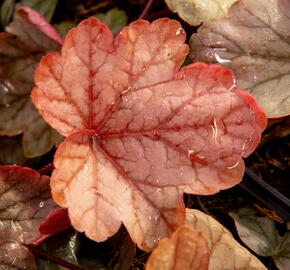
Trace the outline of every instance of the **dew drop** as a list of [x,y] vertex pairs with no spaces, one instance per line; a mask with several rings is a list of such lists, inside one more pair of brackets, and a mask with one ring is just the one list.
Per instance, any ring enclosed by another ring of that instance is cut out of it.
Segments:
[[191,153],[189,149],[188,154],[188,156],[190,160],[193,165],[196,165],[197,163],[203,165],[208,165],[208,162],[206,161],[204,156],[198,155],[192,151]]
[[183,32],[182,29],[183,28],[178,28],[176,31],[176,36],[178,36]]
[[231,170],[235,168],[240,164],[241,160],[241,157],[234,165],[230,166],[227,167],[228,170]]
[[159,237],[154,237],[153,242],[155,244],[159,243],[160,239]]
[[165,96],[172,96],[173,94],[173,92],[171,91],[167,91],[166,93],[165,91]]
[[159,131],[155,131],[151,133],[150,132],[149,136],[151,139],[155,141],[159,141],[161,137],[160,136],[160,132]]
[[189,159],[191,156],[192,154],[193,156],[194,152],[192,149],[189,149],[188,151],[188,155]]
[[220,54],[215,53],[215,57],[217,62],[221,64],[224,64],[232,62],[231,61],[231,60],[223,58],[219,55]]
[[121,95],[124,95],[131,90],[132,90],[132,87],[131,86],[127,87],[124,91],[122,91]]
[[40,202],[39,205],[40,209],[41,208],[44,206],[44,202]]
[[215,142],[217,141],[218,133],[218,131],[216,119],[217,118],[213,117],[212,126],[211,124],[212,133],[212,137]]

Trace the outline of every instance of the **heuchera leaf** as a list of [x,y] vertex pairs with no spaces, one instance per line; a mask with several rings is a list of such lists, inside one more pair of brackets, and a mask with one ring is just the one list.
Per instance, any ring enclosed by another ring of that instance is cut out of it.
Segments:
[[[48,254],[60,258],[65,261],[69,262],[74,265],[79,265],[77,255],[80,249],[80,237],[78,233],[73,230],[69,230],[67,231],[50,237],[40,244],[40,249],[44,250]],[[37,265],[39,270],[66,270],[69,269],[56,264],[54,264],[46,260],[42,259],[38,257],[37,260]],[[83,268],[86,269],[99,269],[97,268]]]
[[15,137],[0,136],[0,165],[4,165],[13,164],[22,165],[25,163],[26,159],[24,156],[23,150],[21,144],[21,139],[19,136]]
[[41,14],[50,22],[53,15],[58,2],[58,0],[42,1],[44,0],[21,0],[20,3],[17,4],[17,7],[23,6],[28,6],[33,9],[37,11]]
[[184,225],[176,230],[169,239],[162,239],[159,243],[156,249],[155,248],[149,258],[146,265],[146,270],[208,270],[209,260],[209,250],[207,240],[202,236],[200,232],[193,229],[192,227]]
[[173,12],[177,12],[180,17],[191,25],[198,25],[203,22],[209,21],[213,19],[226,16],[229,8],[233,3],[238,0],[165,0],[168,6]]
[[5,27],[9,22],[13,14],[15,2],[15,0],[4,0],[1,5],[0,8],[0,20],[1,26]]
[[229,16],[226,18],[206,23],[191,38],[191,55],[194,60],[210,62],[218,62],[223,65],[228,67],[234,72],[238,85],[253,94],[266,112],[268,117],[273,118],[288,115],[290,114],[290,37],[289,33],[290,23],[290,1],[286,0],[273,0],[269,1],[257,0],[240,0],[232,6],[229,12]]
[[127,23],[128,19],[126,14],[125,11],[117,9],[118,8],[114,8],[105,13],[98,13],[94,15],[94,16],[107,25],[111,30],[113,34],[117,34],[123,27],[127,25]]
[[53,235],[57,233],[61,232],[71,227],[71,224],[68,216],[68,212],[67,209],[62,208],[58,208],[49,213],[47,217],[42,221],[39,227],[39,231],[41,234],[48,235]]
[[240,245],[233,237],[229,231],[221,224],[216,221],[216,220],[200,211],[192,209],[187,209],[186,214],[186,223],[194,229],[200,232],[202,236],[206,239],[210,252],[209,270],[229,269],[234,270],[241,270],[245,269],[250,270],[266,270],[266,267],[253,255],[245,248]]
[[36,172],[28,168],[13,166],[0,166],[0,269],[36,269],[34,258],[25,246],[25,244],[29,244],[38,239],[40,235],[38,231],[38,227],[41,221],[50,211],[56,207],[51,197],[49,185],[49,178],[46,176],[41,176]]
[[134,241],[143,249],[148,250],[155,246],[160,239],[166,236],[184,221],[183,192],[199,194],[211,194],[230,187],[241,181],[244,170],[244,164],[242,157],[248,156],[256,147],[266,123],[265,115],[251,96],[236,87],[231,72],[217,65],[210,66],[199,63],[179,69],[188,52],[188,47],[184,44],[185,34],[179,23],[168,19],[159,19],[151,24],[142,20],[138,20],[122,30],[114,40],[109,28],[94,17],[83,22],[67,34],[61,53],[51,53],[43,58],[36,72],[35,79],[37,87],[32,92],[32,100],[46,121],[59,132],[68,138],[58,147],[54,162],[55,168],[51,180],[52,193],[55,201],[63,207],[69,208],[69,215],[73,226],[80,231],[84,231],[89,238],[102,242],[115,233],[123,222]]
[[276,229],[275,222],[266,217],[258,217],[255,211],[251,209],[243,208],[238,211],[230,213],[231,217],[234,219],[238,234],[242,241],[257,254],[263,256],[271,256],[278,268],[282,270],[286,270],[290,268],[290,232],[288,232],[282,236],[279,235],[279,231]]
[[25,7],[17,10],[17,19],[7,28],[7,32],[0,33],[0,135],[5,135],[12,136],[23,133],[23,145],[25,156],[30,157],[40,156],[50,150],[55,143],[59,140],[59,135],[46,124],[39,115],[31,102],[30,95],[33,84],[33,76],[35,68],[39,61],[42,55],[51,50],[58,50],[62,41],[59,35],[44,19],[41,15],[29,8]]

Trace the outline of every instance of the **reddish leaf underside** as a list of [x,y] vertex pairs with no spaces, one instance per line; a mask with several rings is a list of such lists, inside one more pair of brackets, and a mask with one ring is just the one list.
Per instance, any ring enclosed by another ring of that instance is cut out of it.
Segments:
[[35,75],[36,87],[32,93],[32,100],[46,121],[67,138],[60,146],[55,157],[54,164],[56,168],[51,179],[53,197],[58,204],[69,209],[69,214],[74,227],[96,241],[103,241],[115,233],[123,221],[133,240],[143,249],[148,250],[155,246],[160,239],[166,236],[184,220],[183,192],[198,194],[211,194],[232,186],[241,181],[244,170],[244,164],[242,158],[247,156],[255,149],[266,123],[266,116],[251,96],[236,87],[231,72],[217,65],[198,63],[179,69],[188,52],[188,47],[184,44],[185,34],[179,23],[168,19],[159,19],[151,24],[142,20],[136,21],[122,31],[114,40],[108,28],[96,19],[92,18],[84,21],[68,33],[61,53],[52,53],[43,58]]
[[43,218],[53,209],[56,207],[51,197],[49,185],[49,178],[46,176],[41,176],[36,172],[30,169],[16,166],[1,166],[0,169],[0,269],[36,269],[36,267],[33,256],[24,245],[29,244],[38,239],[40,235],[38,231],[38,227]]
[[58,208],[49,213],[47,217],[42,221],[39,227],[39,231],[41,234],[48,235],[53,235],[57,233],[61,232],[71,227],[71,224],[68,216],[68,212],[67,209],[62,208]]

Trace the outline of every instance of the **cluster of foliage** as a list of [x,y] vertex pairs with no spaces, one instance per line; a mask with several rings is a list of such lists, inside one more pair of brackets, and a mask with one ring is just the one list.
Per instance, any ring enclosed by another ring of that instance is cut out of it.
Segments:
[[[290,41],[290,0],[270,0],[210,1],[196,0],[164,1],[191,25],[202,24],[186,44],[186,32],[178,21],[166,18],[159,18],[151,22],[139,19],[127,25],[126,13],[114,7],[106,13],[99,13],[76,24],[68,20],[52,26],[50,22],[59,1],[22,0],[18,2],[5,0],[1,8],[1,22],[5,29],[0,35],[0,162],[0,260],[0,269],[129,269],[140,251],[152,252],[146,263],[147,270],[216,269],[267,269],[256,257],[238,243],[227,229],[207,214],[186,207],[182,195],[211,195],[235,186],[242,180],[245,169],[244,159],[254,152],[266,127],[267,119],[290,115],[290,83],[288,67]],[[272,221],[248,209],[241,209],[231,213],[241,240],[259,256],[271,256],[279,269],[286,270],[289,266],[289,232],[281,236]],[[39,160],[46,164],[48,152],[54,155],[53,165],[48,165],[38,172],[27,167],[36,168]],[[141,17],[146,15],[153,2],[149,0]],[[188,55],[193,63],[183,66]]]

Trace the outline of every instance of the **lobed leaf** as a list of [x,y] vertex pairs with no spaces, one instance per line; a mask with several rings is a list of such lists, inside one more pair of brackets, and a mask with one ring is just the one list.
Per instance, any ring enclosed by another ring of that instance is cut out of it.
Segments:
[[151,250],[161,238],[165,237],[182,223],[184,218],[183,192],[199,194],[211,194],[232,186],[241,181],[244,170],[244,164],[242,158],[248,156],[255,148],[266,125],[265,115],[252,97],[236,87],[231,72],[217,65],[209,65],[199,63],[179,69],[188,52],[188,47],[184,44],[185,34],[179,23],[168,19],[159,19],[151,24],[142,20],[138,20],[122,30],[114,40],[109,28],[94,17],[82,22],[67,34],[61,53],[50,53],[42,59],[35,76],[36,86],[32,93],[32,100],[46,121],[60,133],[67,137],[57,150],[54,162],[55,168],[51,180],[52,193],[55,201],[60,205],[69,209],[69,215],[73,226],[93,240],[103,241],[117,232],[122,221],[128,230],[132,238],[142,249]]
[[37,269],[33,256],[24,245],[29,244],[38,239],[40,235],[38,231],[38,227],[41,221],[55,206],[51,198],[49,183],[49,178],[45,176],[41,176],[36,172],[28,168],[13,166],[0,166],[0,269],[32,269]]
[[186,223],[190,226],[195,230],[199,231],[203,237],[207,240],[208,245],[210,254],[209,266],[209,270],[229,269],[234,270],[240,270],[244,269],[251,270],[266,270],[266,267],[253,255],[249,251],[243,247],[236,241],[228,230],[221,224],[211,217],[197,210],[191,209],[187,209],[186,216]]
[[275,222],[266,217],[258,217],[255,211],[251,209],[243,208],[238,210],[240,211],[230,213],[231,217],[234,219],[237,231],[242,241],[257,254],[263,256],[271,256],[277,266],[281,270],[285,270],[289,269],[290,265],[290,233],[288,232],[281,236],[275,226]]
[[48,24],[40,14],[26,7],[17,10],[17,19],[13,21],[11,25],[6,28],[7,32],[0,33],[0,135],[12,136],[23,133],[23,144],[24,152],[26,157],[36,157],[48,152],[59,139],[59,135],[53,130],[42,120],[31,102],[30,95],[33,84],[33,76],[35,68],[39,61],[42,55],[49,51],[59,49],[62,40],[58,33]]
[[191,25],[198,25],[204,22],[209,21],[213,19],[226,16],[229,8],[234,3],[239,0],[165,0],[168,6],[173,12],[177,12],[180,17]]
[[159,243],[157,247],[151,254],[146,264],[146,270],[208,270],[209,260],[209,250],[207,242],[205,238],[201,235],[202,234],[191,227],[185,225],[178,228],[172,235],[169,239],[162,239]]
[[288,115],[290,114],[290,40],[289,32],[290,22],[290,1],[286,0],[273,0],[269,1],[257,0],[240,0],[232,6],[229,12],[229,16],[226,18],[206,23],[198,30],[198,33],[192,35],[190,43],[191,49],[191,56],[195,61],[217,62],[233,70],[239,86],[243,88],[253,95],[258,101],[266,112],[269,118],[273,118]]

